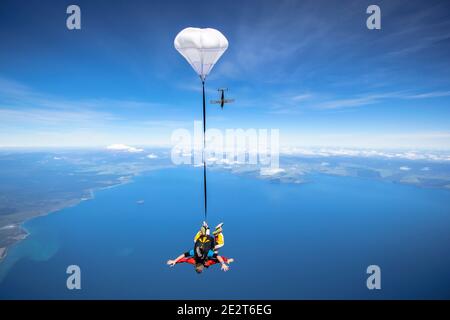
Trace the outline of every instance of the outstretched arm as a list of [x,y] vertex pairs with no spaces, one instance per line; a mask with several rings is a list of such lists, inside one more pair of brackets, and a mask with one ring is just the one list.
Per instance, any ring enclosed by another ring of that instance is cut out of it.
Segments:
[[229,270],[229,267],[225,262],[221,256],[217,255],[217,259],[221,264],[221,269],[225,272]]
[[167,263],[170,267],[172,267],[180,260],[185,257],[187,256],[185,255],[187,254],[183,253],[174,260],[168,260]]

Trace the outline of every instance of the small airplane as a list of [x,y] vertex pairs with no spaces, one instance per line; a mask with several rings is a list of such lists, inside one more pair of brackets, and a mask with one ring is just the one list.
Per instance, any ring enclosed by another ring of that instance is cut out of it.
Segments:
[[224,91],[228,91],[228,88],[219,88],[218,91],[221,92],[221,96],[220,100],[212,100],[211,99],[210,104],[220,104],[220,105],[223,110],[224,104],[229,103],[235,102],[234,101],[234,99],[225,99],[224,95]]

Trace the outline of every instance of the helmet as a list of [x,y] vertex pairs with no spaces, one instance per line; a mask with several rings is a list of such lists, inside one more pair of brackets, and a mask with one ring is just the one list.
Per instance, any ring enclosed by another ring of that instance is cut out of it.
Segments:
[[223,222],[221,223],[220,224],[216,226],[215,231],[214,230],[213,235],[217,236],[219,234],[223,232],[223,231],[222,227],[224,223]]
[[203,236],[208,234],[209,229],[207,227],[203,226],[200,228],[200,232],[202,236],[203,234]]
[[208,226],[206,222],[207,221],[204,221],[201,228],[200,227],[200,231],[201,235],[209,235],[210,233],[209,227]]

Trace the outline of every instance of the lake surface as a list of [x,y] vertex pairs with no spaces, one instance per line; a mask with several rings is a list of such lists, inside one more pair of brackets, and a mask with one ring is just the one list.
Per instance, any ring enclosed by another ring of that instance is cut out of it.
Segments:
[[[352,298],[367,299],[392,298],[450,298],[450,191],[441,189],[427,189],[369,179],[315,175],[305,184],[280,183],[218,171],[209,172],[209,224],[213,226],[224,220],[225,246],[220,253],[236,259],[228,273],[221,272],[218,266],[213,266],[200,275],[196,274],[191,265],[182,264],[172,268],[166,267],[166,261],[193,247],[193,237],[203,221],[201,168],[177,168],[151,172],[136,178],[135,182],[96,192],[95,198],[58,212],[31,220],[25,224],[30,236],[12,248],[0,266],[0,299],[23,298],[39,299],[48,298],[77,299],[84,298],[169,299],[272,299]],[[369,291],[366,286],[366,268],[373,264],[381,266],[381,290]],[[81,290],[66,289],[66,267],[73,264],[81,266]]]

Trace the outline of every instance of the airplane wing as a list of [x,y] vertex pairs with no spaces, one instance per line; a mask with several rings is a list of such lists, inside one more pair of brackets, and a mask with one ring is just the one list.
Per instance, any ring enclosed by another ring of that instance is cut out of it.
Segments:
[[210,104],[220,104],[223,102],[220,100],[212,100],[211,99]]
[[226,103],[231,103],[235,101],[235,99],[224,99],[223,102]]

